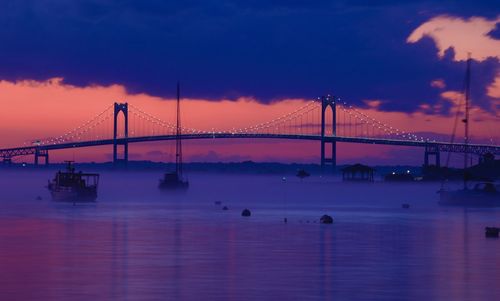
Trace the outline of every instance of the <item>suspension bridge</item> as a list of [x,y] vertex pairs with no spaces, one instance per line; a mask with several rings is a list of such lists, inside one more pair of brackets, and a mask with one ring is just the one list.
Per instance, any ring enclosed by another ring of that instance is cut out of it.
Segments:
[[[342,142],[368,144],[419,147],[424,149],[424,164],[429,165],[433,159],[433,165],[440,166],[440,152],[470,153],[480,156],[490,153],[494,155],[500,155],[500,145],[454,143],[439,141],[424,137],[393,127],[366,114],[336,97],[329,95],[310,101],[293,111],[268,121],[250,126],[229,129],[209,130],[182,127],[182,139],[188,140],[197,139],[285,139],[319,141],[320,148],[321,165],[336,168],[337,144]],[[143,142],[176,140],[176,124],[159,118],[128,103],[114,103],[103,111],[79,126],[59,136],[32,141],[31,145],[0,149],[0,158],[6,163],[11,163],[13,158],[30,155],[34,155],[34,164],[49,163],[49,152],[53,150],[71,149],[107,145],[113,145],[113,162],[118,165],[128,163],[129,144]],[[121,125],[119,122],[121,113],[123,117]]]

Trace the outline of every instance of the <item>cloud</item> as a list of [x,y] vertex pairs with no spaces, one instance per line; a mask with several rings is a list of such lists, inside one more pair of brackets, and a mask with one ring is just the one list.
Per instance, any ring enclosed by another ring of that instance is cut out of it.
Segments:
[[[0,79],[12,81],[27,79],[41,81],[56,77],[64,78],[65,83],[77,87],[121,85],[130,93],[142,93],[167,98],[175,96],[175,81],[181,80],[183,95],[192,98],[201,98],[213,101],[228,100],[236,101],[244,97],[250,97],[264,104],[286,98],[311,98],[327,93],[337,94],[353,103],[362,104],[363,99],[379,99],[383,110],[412,112],[418,109],[420,104],[438,102],[440,90],[428,86],[433,79],[442,78],[450,89],[457,90],[462,83],[455,78],[464,71],[463,66],[446,57],[439,59],[432,54],[437,52],[435,43],[428,37],[415,44],[406,44],[408,33],[435,16],[445,13],[466,16],[472,14],[490,17],[497,5],[489,0],[476,1],[472,4],[433,0],[379,1],[360,0],[316,1],[294,0],[188,0],[184,1],[152,0],[24,0],[20,1],[0,1]],[[479,81],[484,99],[485,88],[493,79],[491,69],[497,67],[483,61],[483,78]]]
[[442,79],[434,79],[436,80],[431,81],[430,86],[435,88],[442,89],[446,88],[446,85],[444,80]]
[[478,61],[483,61],[489,58],[493,58],[500,59],[500,40],[496,39],[489,35],[496,27],[500,21],[500,17],[491,20],[481,17],[473,17],[466,19],[452,16],[442,15],[433,18],[421,25],[412,32],[407,39],[407,43],[415,43],[426,37],[433,39],[438,49],[438,57],[443,58],[448,50],[453,49],[452,59],[456,61],[463,61],[467,59],[469,53],[471,53],[472,58]]
[[500,111],[500,72],[499,72],[496,77],[494,81],[487,87],[487,94],[492,98],[491,105],[491,109],[492,111],[497,113],[497,115]]
[[192,155],[189,159],[193,162],[240,162],[250,160],[252,159],[252,157],[247,155],[242,156],[237,154],[231,155],[224,155],[212,150],[209,150],[205,153],[201,153]]
[[493,98],[500,99],[500,72],[496,77],[494,81],[494,83],[493,81],[489,87],[488,85],[487,91],[488,95]]
[[364,100],[364,104],[365,103],[367,107],[374,109],[376,109],[380,108],[380,107],[383,102],[382,100]]

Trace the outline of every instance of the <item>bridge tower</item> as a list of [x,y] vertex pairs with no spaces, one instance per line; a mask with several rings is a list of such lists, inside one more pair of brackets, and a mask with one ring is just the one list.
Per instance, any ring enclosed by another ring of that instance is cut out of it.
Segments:
[[425,146],[424,161],[424,166],[427,167],[429,166],[429,158],[432,156],[434,156],[435,161],[435,165],[438,169],[440,166],[440,157],[439,146],[435,145],[427,145]]
[[48,150],[42,149],[41,149],[38,147],[36,147],[34,155],[34,162],[35,166],[39,165],[39,158],[44,158],[45,164],[46,165],[50,164],[49,163],[49,155]]
[[[321,98],[322,102],[321,125],[321,168],[323,169],[328,164],[332,166],[332,171],[335,171],[336,165],[336,156],[337,152],[336,145],[336,140],[332,139],[337,136],[336,127],[336,104],[334,96],[328,95]],[[331,124],[332,128],[332,137],[325,136],[326,128],[326,112],[329,107],[332,109],[332,120]],[[326,145],[331,145],[331,156],[327,157],[326,150]]]
[[[113,142],[113,164],[116,166],[120,164],[126,165],[128,161],[128,103],[118,103],[114,102],[114,119]],[[118,117],[120,113],[123,113],[124,119],[124,137],[118,138]],[[119,144],[123,146],[123,157],[118,159],[118,148]]]

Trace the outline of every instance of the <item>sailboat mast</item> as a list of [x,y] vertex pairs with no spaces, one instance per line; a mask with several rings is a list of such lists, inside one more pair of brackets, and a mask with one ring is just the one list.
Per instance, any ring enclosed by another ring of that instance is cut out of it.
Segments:
[[467,65],[465,84],[465,116],[463,120],[465,129],[464,136],[464,141],[465,147],[464,152],[464,190],[466,187],[467,178],[466,174],[466,170],[468,166],[468,158],[469,130],[469,118],[470,96],[470,89],[471,69],[471,53],[468,54]]
[[178,81],[177,86],[177,96],[176,109],[177,107],[176,116],[176,169],[176,173],[179,175],[183,174],[182,173],[182,149],[181,134],[181,130],[180,109],[180,85]]

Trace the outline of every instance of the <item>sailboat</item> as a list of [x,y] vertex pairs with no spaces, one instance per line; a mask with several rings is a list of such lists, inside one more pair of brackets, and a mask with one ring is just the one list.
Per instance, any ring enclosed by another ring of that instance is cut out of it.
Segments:
[[160,179],[159,188],[162,190],[186,190],[189,186],[189,182],[183,177],[182,162],[182,145],[180,111],[180,87],[178,82],[177,85],[177,91],[176,114],[176,154],[175,171],[165,173],[163,178]]
[[468,188],[468,175],[467,171],[468,165],[468,154],[469,132],[469,118],[470,96],[470,76],[471,58],[469,54],[467,62],[466,80],[465,87],[465,116],[463,120],[465,130],[464,137],[465,150],[464,155],[463,188],[458,190],[450,191],[446,190],[442,187],[438,192],[440,195],[439,205],[455,206],[476,207],[500,207],[500,186],[496,185],[492,182],[484,182],[476,183],[473,188]]

